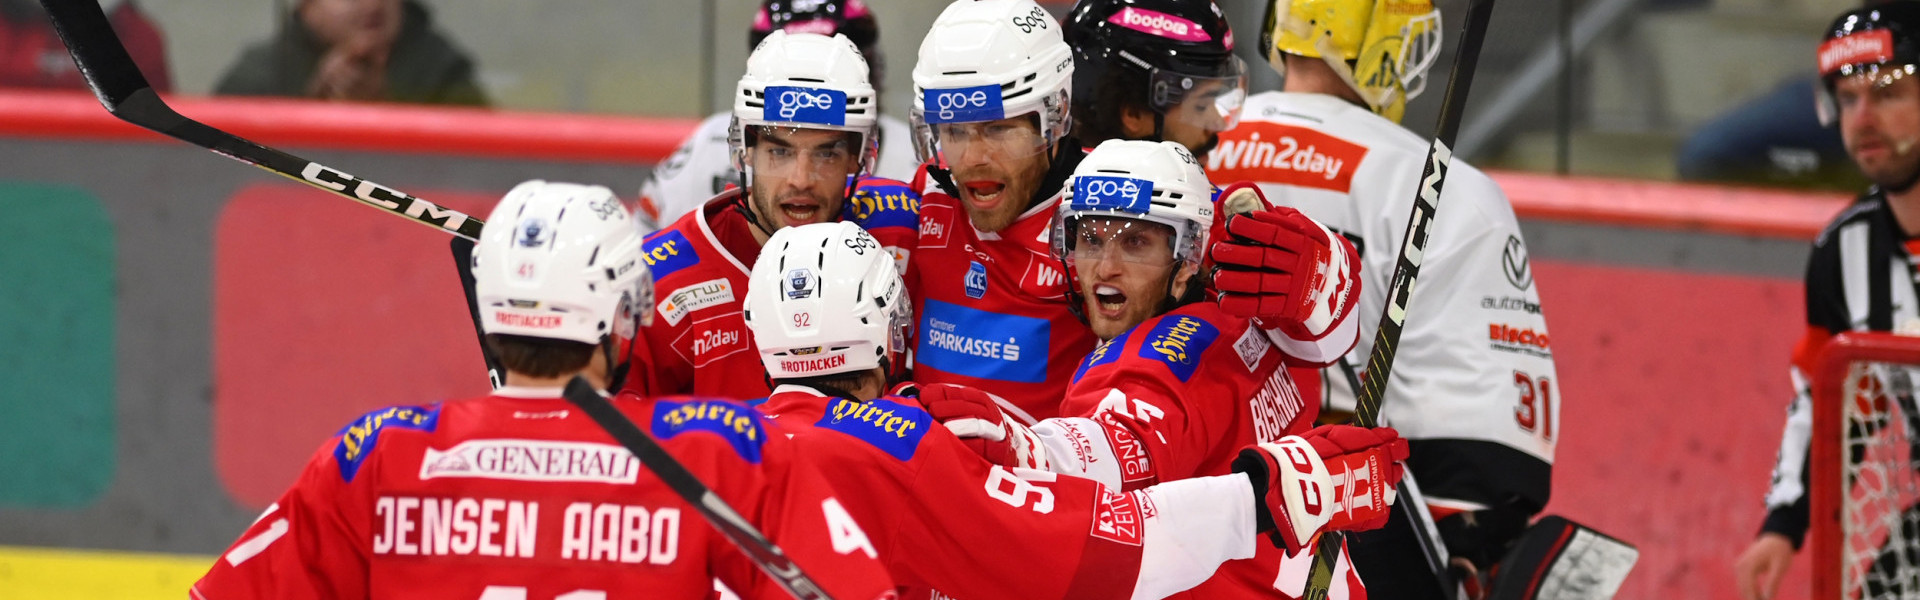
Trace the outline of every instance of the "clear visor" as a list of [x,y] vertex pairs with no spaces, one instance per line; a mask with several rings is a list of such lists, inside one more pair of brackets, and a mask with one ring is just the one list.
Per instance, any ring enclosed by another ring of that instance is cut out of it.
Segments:
[[1441,13],[1436,9],[1426,14],[1410,19],[1401,31],[1402,41],[1396,59],[1407,99],[1418,97],[1424,90],[1430,70],[1437,60],[1441,48],[1442,36]]
[[916,134],[916,147],[923,160],[938,156],[943,164],[965,163],[982,156],[1001,159],[1016,159],[1028,157],[1045,151],[1049,144],[1040,127],[1038,114],[1032,113],[996,120],[975,122],[925,123],[917,108],[915,112]]
[[1181,230],[1172,225],[1104,211],[1061,211],[1053,219],[1053,251],[1056,257],[1072,265],[1081,261],[1095,262],[1108,260],[1147,265],[1171,265],[1198,255],[1193,250],[1194,232]]
[[[753,126],[756,134],[746,152],[745,162],[755,173],[765,176],[788,176],[798,173],[811,173],[822,178],[834,178],[839,179],[858,174],[862,166],[862,152],[866,137],[860,133],[840,130],[773,126]],[[818,132],[828,132],[840,135],[826,136],[812,135]]]
[[1837,123],[1842,110],[1859,101],[1857,95],[1850,93],[1836,93],[1839,83],[1848,80],[1865,80],[1869,84],[1868,89],[1876,91],[1883,89],[1902,79],[1913,76],[1917,66],[1910,64],[1864,64],[1846,66],[1837,70],[1817,92],[1816,113],[1822,125],[1830,127]]
[[1163,114],[1170,121],[1180,121],[1190,126],[1212,132],[1226,131],[1236,126],[1247,94],[1247,75],[1244,60],[1233,56],[1225,73],[1219,76],[1196,76],[1155,68],[1150,75],[1150,104],[1154,110]]

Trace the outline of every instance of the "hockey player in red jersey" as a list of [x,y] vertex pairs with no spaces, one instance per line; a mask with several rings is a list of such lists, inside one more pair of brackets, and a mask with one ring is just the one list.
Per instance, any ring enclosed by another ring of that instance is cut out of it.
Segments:
[[[1073,303],[1104,342],[1080,364],[1060,410],[1071,417],[1045,420],[1030,429],[998,413],[990,403],[957,395],[928,407],[939,418],[974,441],[994,461],[1087,476],[1123,490],[1191,477],[1228,473],[1247,444],[1273,444],[1292,434],[1320,440],[1356,458],[1325,463],[1335,487],[1330,529],[1367,530],[1385,518],[1407,445],[1390,429],[1336,428],[1310,431],[1318,406],[1304,402],[1284,366],[1310,363],[1288,344],[1277,345],[1248,319],[1230,316],[1204,297],[1201,256],[1214,220],[1211,187],[1195,158],[1178,143],[1110,140],[1086,155],[1070,183],[1071,191],[1054,220],[1054,252],[1066,264],[1074,285]],[[1320,330],[1345,337],[1319,341],[1345,347],[1354,343],[1352,329],[1338,326],[1352,311],[1332,297],[1349,294],[1354,265],[1341,240],[1294,212],[1292,224],[1315,235],[1302,237],[1294,253],[1323,262],[1305,273],[1326,273],[1324,292],[1305,320],[1276,327],[1282,331]],[[1286,537],[1291,528],[1279,527],[1286,550],[1295,552],[1297,575],[1289,576],[1281,549],[1265,545],[1255,559],[1228,563],[1215,578],[1193,591],[1198,596],[1298,597],[1305,582],[1305,535]]]
[[1093,348],[1095,337],[1068,311],[1066,277],[1049,253],[1048,224],[1065,180],[1084,152],[1068,134],[1073,59],[1054,19],[1032,0],[955,1],[940,15],[924,39],[913,75],[917,105],[911,116],[922,157],[929,160],[915,186],[923,194],[918,245],[912,256],[909,280],[917,306],[918,323],[914,378],[923,383],[957,383],[988,390],[1017,404],[1008,408],[1022,419],[1052,417],[1075,362]]
[[643,330],[624,389],[643,395],[689,393],[738,398],[762,397],[769,391],[764,379],[740,374],[758,372],[759,362],[740,317],[739,295],[744,293],[748,274],[769,235],[786,226],[850,219],[871,230],[883,245],[903,258],[916,237],[918,195],[898,181],[867,177],[875,156],[876,99],[864,60],[846,37],[774,31],[756,48],[734,96],[731,142],[735,162],[745,178],[745,188],[727,191],[646,239],[642,255],[652,269],[660,296],[654,323]]
[[[487,397],[379,410],[358,419],[321,447],[291,488],[255,522],[190,591],[195,600],[274,599],[603,599],[642,590],[649,598],[708,598],[716,577],[748,598],[784,598],[788,596],[635,458],[562,397],[562,386],[577,373],[603,387],[609,365],[649,307],[650,283],[631,216],[607,188],[531,181],[512,189],[490,215],[473,262],[485,338],[507,367],[506,385]],[[743,405],[695,398],[620,401],[621,411],[649,428],[665,448],[772,539],[835,598],[892,598],[894,587],[872,555],[840,542],[863,535],[815,469],[795,460],[791,446]]]
[[[881,395],[900,364],[910,313],[905,288],[871,237],[850,224],[793,227],[775,234],[764,259],[756,266],[746,302],[748,321],[768,373],[780,385],[760,408],[792,435],[804,456],[822,466],[854,517],[873,535],[866,539],[913,598],[927,598],[930,587],[952,598],[1158,598],[1187,588],[1210,576],[1224,560],[1254,554],[1256,523],[1282,522],[1301,526],[1285,534],[1308,540],[1326,520],[1305,508],[1331,503],[1331,480],[1312,468],[1314,461],[1337,464],[1352,458],[1337,448],[1298,438],[1272,439],[1273,445],[1245,449],[1248,473],[1230,471],[1121,492],[1087,479],[989,463],[931,417],[915,398]],[[932,402],[971,391],[948,384],[925,387],[922,398]]]

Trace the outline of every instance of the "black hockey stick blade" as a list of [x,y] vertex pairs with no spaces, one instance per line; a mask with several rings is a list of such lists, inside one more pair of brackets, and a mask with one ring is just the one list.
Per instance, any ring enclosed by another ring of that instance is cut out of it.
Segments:
[[648,435],[623,415],[604,396],[582,377],[575,376],[565,388],[565,398],[584,412],[698,512],[718,531],[732,542],[763,571],[796,598],[802,600],[828,600],[829,596],[784,553]]
[[[1388,380],[1433,219],[1452,158],[1450,147],[1458,133],[1482,43],[1486,35],[1494,0],[1472,0],[1442,103],[1442,107],[1406,231],[1403,235],[1398,262],[1391,278],[1385,307],[1368,358],[1367,369],[1356,395],[1356,425],[1370,428],[1377,425],[1382,392]],[[1304,596],[1305,600],[1325,600],[1332,581],[1333,564],[1344,541],[1344,535],[1338,531],[1324,534],[1317,547]]]
[[447,209],[390,188],[245,139],[182,116],[165,103],[151,87],[126,50],[99,4],[93,0],[41,0],[53,25],[94,94],[110,114],[129,123],[172,137],[254,166],[466,238],[477,240],[483,221],[460,212]]

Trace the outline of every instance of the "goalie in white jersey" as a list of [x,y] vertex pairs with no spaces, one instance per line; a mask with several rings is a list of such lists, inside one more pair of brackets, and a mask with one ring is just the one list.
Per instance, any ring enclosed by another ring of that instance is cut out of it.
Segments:
[[[1382,405],[1381,424],[1394,427],[1411,440],[1410,476],[1417,481],[1457,572],[1484,574],[1548,501],[1560,398],[1547,330],[1520,230],[1507,198],[1485,174],[1455,158],[1446,180]],[[1291,207],[1349,238],[1362,255],[1361,340],[1343,364],[1324,370],[1324,414],[1354,410],[1353,373],[1365,366],[1421,176],[1430,141],[1397,123],[1408,97],[1420,92],[1440,44],[1438,11],[1426,0],[1273,0],[1264,39],[1269,62],[1285,76],[1284,90],[1250,96],[1237,127],[1225,133],[1205,161],[1213,182],[1254,181],[1274,204]],[[1441,597],[1399,508],[1387,528],[1353,536],[1353,559],[1360,572],[1397,574],[1369,584],[1370,595],[1386,598]],[[1241,270],[1239,280],[1257,282],[1263,265],[1242,263],[1215,247],[1224,307],[1253,317],[1274,312],[1284,302],[1255,284],[1235,291],[1226,272]],[[1235,216],[1228,230],[1241,236],[1238,220],[1259,220],[1259,213]]]

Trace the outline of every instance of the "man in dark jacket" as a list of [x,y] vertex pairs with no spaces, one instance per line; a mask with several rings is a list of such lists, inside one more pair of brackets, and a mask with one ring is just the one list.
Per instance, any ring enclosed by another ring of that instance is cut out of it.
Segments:
[[474,80],[473,60],[432,27],[429,11],[416,0],[299,0],[276,36],[247,49],[214,88],[217,94],[290,96],[331,100],[378,101],[470,105],[487,105],[487,99]]

